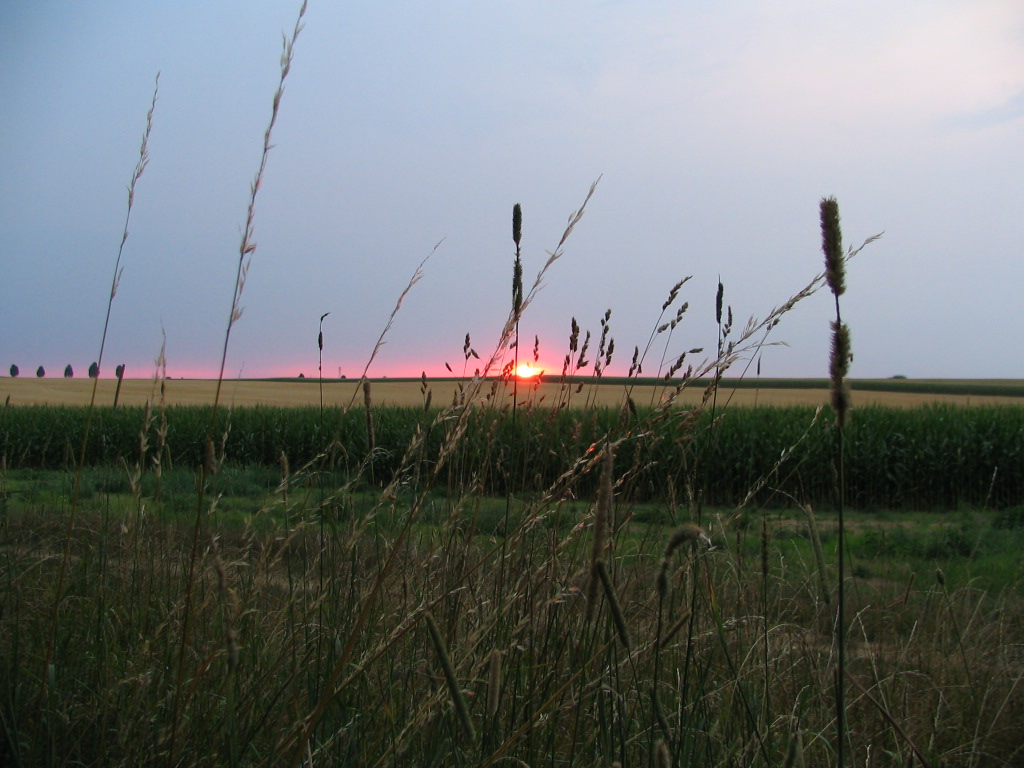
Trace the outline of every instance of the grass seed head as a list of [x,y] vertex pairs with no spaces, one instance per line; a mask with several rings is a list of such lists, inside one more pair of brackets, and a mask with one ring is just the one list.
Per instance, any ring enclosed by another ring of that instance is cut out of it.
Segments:
[[820,215],[822,238],[822,248],[825,258],[825,274],[828,285],[836,297],[840,296],[845,290],[845,270],[842,247],[842,239],[838,203],[834,197],[821,199],[820,208]]
[[501,680],[501,652],[496,648],[491,651],[489,658],[487,709],[488,717],[492,718],[496,716],[498,710]]
[[695,545],[702,541],[707,544],[712,543],[704,530],[697,525],[692,523],[684,523],[675,530],[667,543],[664,556],[667,560],[682,543],[690,542]]
[[514,263],[513,284],[513,310],[518,315],[521,310],[523,302],[523,269],[521,259],[517,256]]
[[512,226],[513,232],[513,239],[516,249],[513,278],[513,313],[518,316],[522,309],[523,301],[523,269],[520,254],[520,245],[522,230],[522,212],[521,207],[518,203],[513,206]]
[[519,246],[521,240],[522,228],[522,212],[520,203],[516,203],[513,208],[512,229],[514,243]]
[[849,365],[853,358],[851,347],[849,328],[846,324],[833,321],[831,325],[832,331],[832,339],[830,355],[831,401],[840,427],[846,423],[850,406],[850,397],[846,378],[849,372]]
[[664,598],[667,594],[668,582],[668,571],[672,554],[683,544],[689,542],[695,547],[702,542],[710,546],[711,541],[707,534],[698,525],[691,523],[684,523],[675,530],[667,543],[660,570],[656,578],[656,588],[660,597]]

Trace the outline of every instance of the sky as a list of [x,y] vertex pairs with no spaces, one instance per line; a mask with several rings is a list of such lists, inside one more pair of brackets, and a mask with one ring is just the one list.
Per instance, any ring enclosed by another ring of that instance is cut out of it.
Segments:
[[[343,3],[311,0],[296,46],[255,207],[254,241],[239,319],[230,327],[226,377],[317,376],[319,323],[323,313],[323,376],[360,376],[416,268],[428,256],[369,369],[370,377],[469,374],[480,362],[463,358],[465,337],[485,361],[493,352],[511,305],[513,204],[523,209],[522,257],[527,291],[596,180],[594,195],[520,323],[524,357],[539,336],[541,368],[560,374],[573,319],[597,338],[606,309],[615,350],[608,374],[626,374],[635,347],[646,348],[672,284],[690,275],[678,298],[690,308],[670,337],[657,335],[643,369],[652,376],[683,350],[716,347],[715,297],[719,279],[734,317],[734,339],[749,317],[763,318],[822,271],[818,201],[836,196],[848,247],[885,232],[850,261],[841,309],[852,335],[854,378],[1024,378],[1024,253],[1024,5],[1017,0],[730,0],[714,3],[667,0]],[[296,0],[119,1],[4,0],[0,10],[0,376],[16,363],[25,377],[41,365],[53,376],[70,363],[81,376],[98,355],[127,209],[127,195],[158,73],[159,89],[148,146],[149,162],[137,184],[103,358],[103,376],[122,363],[131,377],[151,376],[162,348],[170,377],[215,376],[220,367],[249,196],[280,75],[282,34],[291,35],[301,3]],[[824,290],[794,306],[758,353],[763,377],[826,377],[833,300]]]

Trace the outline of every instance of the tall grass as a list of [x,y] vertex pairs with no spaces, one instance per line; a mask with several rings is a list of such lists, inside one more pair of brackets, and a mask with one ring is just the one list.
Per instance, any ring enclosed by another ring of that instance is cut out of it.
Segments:
[[[235,281],[230,309],[224,333],[221,359],[205,444],[204,462],[200,466],[197,488],[197,499],[191,537],[191,545],[183,587],[184,603],[181,614],[181,628],[178,636],[176,670],[172,701],[167,753],[168,764],[174,764],[177,758],[179,728],[187,695],[186,677],[187,657],[190,651],[190,638],[196,583],[196,570],[199,565],[199,546],[206,528],[206,517],[215,511],[215,504],[208,507],[206,501],[209,481],[215,476],[219,461],[216,454],[216,443],[220,398],[227,356],[232,330],[243,314],[241,302],[253,254],[257,247],[255,239],[255,206],[262,184],[271,148],[272,134],[278,117],[286,79],[290,72],[294,54],[294,47],[301,30],[308,3],[303,0],[291,37],[284,36],[280,61],[280,76],[277,89],[273,97],[270,117],[264,133],[259,165],[250,187],[246,218],[239,246]],[[216,540],[211,536],[211,545]]]
[[[123,470],[91,494],[75,528],[66,527],[60,495],[18,507],[0,521],[1,762],[12,765],[424,765],[684,765],[688,766],[865,765],[1014,765],[1024,744],[1019,572],[1011,590],[989,594],[966,581],[889,578],[860,583],[845,596],[849,630],[842,677],[852,684],[838,714],[833,690],[836,622],[826,571],[839,544],[825,526],[812,555],[808,521],[795,524],[761,510],[759,531],[749,527],[749,508],[712,509],[717,475],[748,474],[749,482],[723,493],[756,509],[763,491],[802,500],[815,481],[831,487],[831,470],[800,451],[822,441],[813,411],[784,417],[769,411],[770,459],[752,459],[735,427],[765,411],[737,412],[715,398],[721,374],[754,356],[789,310],[827,284],[823,273],[765,316],[733,328],[730,311],[707,360],[696,345],[674,362],[659,401],[639,408],[626,384],[622,409],[569,411],[588,346],[573,328],[564,397],[547,406],[528,399],[514,419],[495,374],[518,339],[517,325],[582,219],[592,186],[529,290],[521,285],[500,335],[458,397],[444,408],[389,410],[374,404],[368,380],[362,410],[220,413],[218,396],[206,410],[149,408],[106,410],[99,444],[82,443]],[[224,346],[225,355],[254,246],[254,203],[302,15],[285,49],[261,166],[252,187]],[[5,451],[28,457],[29,432],[44,412],[4,408]],[[629,379],[637,378],[655,339],[679,325],[663,321],[686,281],[672,288],[645,348],[636,347]],[[181,476],[193,484],[192,510],[184,516],[163,507]],[[699,378],[708,378],[699,408],[678,408],[679,394]],[[272,478],[237,480],[269,456],[276,467]],[[605,364],[613,346],[606,314],[598,347]],[[136,441],[130,449],[115,441],[118,420]],[[123,481],[133,502],[127,512],[116,504]],[[841,747],[830,737],[846,717]],[[61,441],[51,427],[42,427],[43,441]]]
[[835,633],[837,654],[835,686],[836,690],[836,761],[839,768],[845,767],[847,727],[846,722],[846,682],[845,529],[845,428],[850,408],[849,393],[846,381],[852,356],[849,329],[841,319],[840,297],[845,291],[845,267],[837,201],[833,197],[821,200],[820,214],[827,283],[834,298],[835,320],[831,322],[832,338],[829,361],[832,406],[835,416],[835,465],[837,494],[838,545],[837,610]]
[[[40,666],[42,673],[39,679],[49,679],[54,668],[54,655],[65,582],[68,573],[71,550],[79,508],[82,475],[86,458],[86,451],[91,427],[92,407],[95,403],[100,365],[102,364],[112,308],[122,273],[121,261],[129,232],[128,228],[133,210],[137,184],[149,162],[148,145],[159,88],[159,77],[158,73],[142,139],[138,159],[129,183],[124,227],[117,253],[96,365],[97,376],[92,377],[92,393],[81,438],[77,467],[70,497],[70,510],[67,516],[64,542],[53,597],[48,636],[44,646]],[[41,706],[46,694],[45,686],[40,686],[39,701]]]

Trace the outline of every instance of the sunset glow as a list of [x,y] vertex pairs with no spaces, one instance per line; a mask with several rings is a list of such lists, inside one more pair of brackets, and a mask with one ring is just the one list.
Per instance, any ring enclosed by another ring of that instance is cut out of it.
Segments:
[[531,379],[535,378],[541,374],[543,370],[529,363],[522,363],[517,366],[516,372],[519,379]]
[[[1024,259],[1000,259],[998,282],[983,265],[1021,242],[1024,223],[1004,213],[1024,205],[1024,2],[1011,0],[888,3],[880,26],[877,3],[824,2],[738,3],[406,3],[397,15],[384,3],[314,3],[282,95],[274,93],[282,34],[295,28],[298,2],[226,0],[214,3],[94,3],[0,2],[5,119],[0,190],[4,299],[0,304],[0,371],[85,374],[103,346],[102,376],[125,362],[129,377],[150,377],[164,340],[169,376],[195,378],[226,378],[358,379],[372,356],[368,378],[501,378],[534,385],[542,379],[517,363],[551,370],[550,383],[560,379],[573,318],[596,356],[605,330],[620,350],[603,374],[625,378],[634,348],[675,361],[685,348],[717,349],[717,330],[706,307],[721,277],[737,322],[766,317],[818,272],[818,198],[837,196],[848,246],[887,231],[864,255],[886,265],[886,280],[850,277],[851,298],[874,310],[856,318],[855,378],[1021,378],[1024,334],[977,334],[970,317],[1018,318]],[[828,328],[814,312],[788,312],[763,360],[779,377],[820,378]],[[111,318],[97,328],[97,303],[108,304],[99,279],[117,257],[125,189],[149,128],[151,167],[140,177]],[[228,335],[222,305],[237,276],[206,272],[210,251],[230,254],[251,224],[260,248],[243,254],[254,269],[239,303],[245,313]],[[518,297],[503,288],[521,250],[522,326],[504,340],[502,318]],[[688,332],[651,346],[652,315],[670,323],[689,301]],[[251,190],[261,138],[281,149],[267,155],[266,179]],[[681,268],[693,280],[660,309]],[[90,226],[54,226],[55,189],[61,189],[62,219]],[[709,194],[689,207],[678,179]],[[511,218],[519,203],[521,243],[509,243]],[[706,256],[679,267],[678,244]],[[956,306],[937,330],[935,307]],[[927,290],[898,291],[928,274]],[[752,201],[737,225],[735,199]],[[238,220],[254,192],[253,221]],[[589,208],[578,229],[562,223]],[[584,282],[564,264],[586,265]]]

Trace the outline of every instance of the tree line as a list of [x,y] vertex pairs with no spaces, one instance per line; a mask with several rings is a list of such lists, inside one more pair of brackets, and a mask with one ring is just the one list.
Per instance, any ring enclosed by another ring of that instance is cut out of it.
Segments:
[[[88,377],[94,379],[99,377],[100,370],[97,362],[93,362],[89,367],[88,372]],[[121,364],[115,367],[115,375],[118,380],[124,379],[125,365]],[[20,367],[16,364],[12,364],[9,369],[10,378],[17,378],[20,374]],[[64,370],[64,378],[74,378],[74,367],[69,363]],[[36,370],[36,378],[43,378],[47,375],[44,366],[41,365]]]

